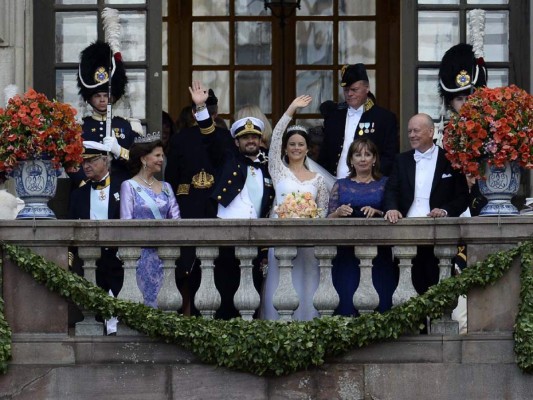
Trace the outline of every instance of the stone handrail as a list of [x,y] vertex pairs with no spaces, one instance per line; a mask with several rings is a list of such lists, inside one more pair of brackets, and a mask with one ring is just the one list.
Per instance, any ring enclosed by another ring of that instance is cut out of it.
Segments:
[[[418,245],[434,245],[443,279],[449,276],[452,258],[460,241],[469,245],[490,245],[496,252],[500,246],[512,245],[529,238],[533,232],[533,220],[529,217],[508,218],[454,218],[434,219],[428,218],[406,219],[394,226],[380,219],[366,220],[357,219],[331,220],[171,220],[59,221],[0,221],[0,240],[35,249],[57,248],[78,247],[80,259],[84,260],[85,277],[95,283],[95,262],[99,255],[99,248],[105,246],[118,247],[125,269],[124,285],[119,298],[135,301],[143,301],[136,283],[135,270],[141,247],[156,247],[164,265],[164,284],[158,298],[159,308],[171,311],[179,309],[183,302],[174,282],[174,264],[183,246],[195,246],[197,257],[201,260],[202,280],[194,301],[204,318],[212,318],[220,304],[220,296],[214,284],[213,268],[220,246],[236,246],[236,256],[241,262],[241,282],[233,302],[243,318],[251,319],[259,304],[259,295],[253,285],[251,274],[252,260],[256,255],[258,246],[275,247],[275,254],[279,261],[281,283],[274,297],[274,304],[280,314],[281,320],[289,320],[298,305],[298,299],[290,278],[292,265],[297,246],[313,247],[320,266],[320,283],[314,298],[314,304],[321,315],[331,315],[338,304],[338,297],[331,280],[331,264],[338,245],[354,246],[354,253],[360,259],[361,279],[354,297],[354,305],[361,313],[372,312],[380,301],[372,283],[372,260],[377,253],[377,245],[391,245],[399,261],[400,273],[398,286],[393,296],[393,305],[401,304],[416,294],[411,281],[411,261]],[[85,320],[76,326],[76,334],[85,335],[100,331],[92,313],[84,311]],[[444,315],[443,322],[449,322],[449,315]]]

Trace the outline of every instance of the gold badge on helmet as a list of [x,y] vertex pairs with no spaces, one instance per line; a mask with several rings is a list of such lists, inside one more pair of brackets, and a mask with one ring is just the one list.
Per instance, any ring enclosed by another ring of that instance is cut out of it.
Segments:
[[248,131],[253,131],[254,129],[254,125],[252,121],[248,119],[245,124],[245,130]]
[[455,79],[456,84],[460,87],[463,87],[469,85],[471,81],[471,79],[470,75],[468,75],[467,71],[463,70],[461,70]]
[[109,80],[109,76],[107,70],[102,66],[95,71],[94,76],[94,81],[98,83],[104,83],[108,81]]

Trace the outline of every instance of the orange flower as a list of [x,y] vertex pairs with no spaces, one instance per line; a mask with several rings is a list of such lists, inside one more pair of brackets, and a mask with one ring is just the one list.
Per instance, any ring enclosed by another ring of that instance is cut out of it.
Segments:
[[525,91],[512,84],[508,87],[492,88],[478,88],[467,100],[459,114],[452,116],[445,130],[443,144],[447,152],[447,157],[455,168],[460,169],[465,173],[469,173],[477,178],[481,178],[481,163],[486,160],[492,165],[503,166],[506,161],[517,161],[523,168],[531,168],[533,164],[533,136],[532,132],[533,118],[533,97]]
[[44,94],[38,93],[30,88],[24,95],[17,95],[10,99],[7,106],[0,110],[0,172],[10,173],[15,166],[22,160],[45,158],[51,160],[57,169],[64,165],[75,169],[82,161],[81,156],[83,149],[81,135],[81,127],[75,120],[76,111],[68,104],[48,100]]

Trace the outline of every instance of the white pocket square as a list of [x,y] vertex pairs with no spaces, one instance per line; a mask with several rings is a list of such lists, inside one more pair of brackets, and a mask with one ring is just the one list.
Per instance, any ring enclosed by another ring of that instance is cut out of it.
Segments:
[[452,176],[452,174],[448,174],[444,173],[441,178],[443,179],[446,178],[451,178]]

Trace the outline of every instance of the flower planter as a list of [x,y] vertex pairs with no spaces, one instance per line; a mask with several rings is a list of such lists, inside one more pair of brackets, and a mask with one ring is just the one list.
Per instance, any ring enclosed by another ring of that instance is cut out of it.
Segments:
[[507,162],[504,167],[496,167],[485,164],[485,180],[479,180],[479,187],[481,194],[487,198],[488,203],[480,212],[479,216],[510,216],[519,215],[519,211],[511,202],[512,197],[518,193],[521,173],[518,163],[512,162]]
[[15,181],[15,189],[18,197],[25,201],[25,207],[18,213],[16,219],[57,219],[54,213],[47,205],[48,201],[55,196],[57,185],[58,170],[54,168],[51,161],[45,160],[32,160],[28,161],[21,161],[13,171],[12,176]]

